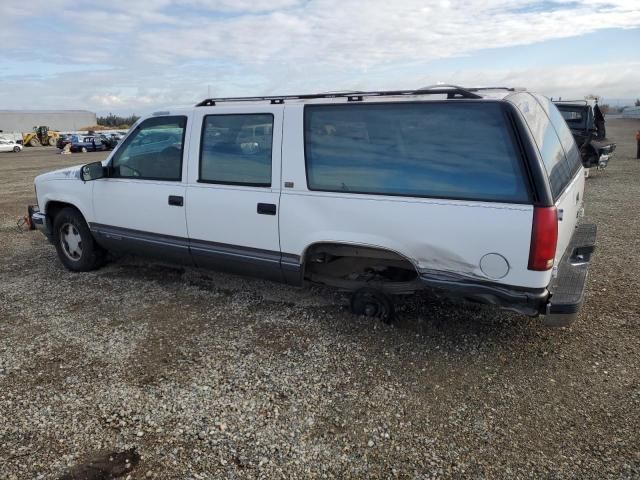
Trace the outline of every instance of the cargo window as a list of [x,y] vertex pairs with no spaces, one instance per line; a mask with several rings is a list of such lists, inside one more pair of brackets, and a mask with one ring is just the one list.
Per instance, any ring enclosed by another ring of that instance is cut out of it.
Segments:
[[581,157],[580,153],[570,129],[561,113],[555,105],[546,98],[542,97],[538,100],[546,103],[548,115],[555,130],[558,135],[566,157],[563,166],[565,179],[565,183],[569,183],[581,166]]
[[238,185],[271,187],[272,157],[272,140],[273,114],[231,114],[229,115],[209,115],[204,118],[201,141],[200,153],[199,182]]
[[357,193],[524,203],[531,199],[522,169],[522,160],[516,150],[507,121],[500,105],[495,102],[424,102],[420,103],[321,105],[305,107],[305,145],[308,187],[312,190]]
[[526,92],[513,99],[515,104],[523,114],[540,152],[550,181],[551,189],[554,199],[558,198],[575,175],[581,164],[580,155],[569,128],[556,106],[544,97],[540,97],[539,101]]

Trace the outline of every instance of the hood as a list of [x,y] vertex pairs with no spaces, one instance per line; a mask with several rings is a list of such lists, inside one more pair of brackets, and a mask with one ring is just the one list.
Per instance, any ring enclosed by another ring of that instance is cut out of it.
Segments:
[[82,165],[76,165],[78,166],[69,167],[45,173],[40,175],[36,177],[35,181],[39,182],[51,180],[73,180],[80,179],[80,172]]

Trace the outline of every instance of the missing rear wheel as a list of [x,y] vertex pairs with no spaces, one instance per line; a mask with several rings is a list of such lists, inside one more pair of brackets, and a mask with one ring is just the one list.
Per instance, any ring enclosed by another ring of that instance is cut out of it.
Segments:
[[356,291],[352,294],[350,305],[351,311],[356,315],[361,315],[373,318],[377,318],[388,323],[393,322],[394,312],[393,304],[390,297],[381,291],[369,288],[363,288]]

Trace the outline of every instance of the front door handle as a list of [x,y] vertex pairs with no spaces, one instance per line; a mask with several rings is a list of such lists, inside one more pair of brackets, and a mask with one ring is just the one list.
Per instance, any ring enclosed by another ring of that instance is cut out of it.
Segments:
[[184,198],[181,196],[170,195],[168,198],[168,204],[174,206],[178,206],[182,207],[184,204]]
[[272,215],[276,215],[277,210],[275,204],[262,203],[258,203],[257,206],[257,214]]

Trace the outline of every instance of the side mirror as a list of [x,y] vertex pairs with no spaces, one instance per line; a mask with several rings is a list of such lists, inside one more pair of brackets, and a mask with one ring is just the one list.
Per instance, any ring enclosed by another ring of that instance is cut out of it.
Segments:
[[105,169],[102,164],[102,162],[95,162],[88,164],[81,167],[81,178],[84,182],[94,180],[105,177]]

